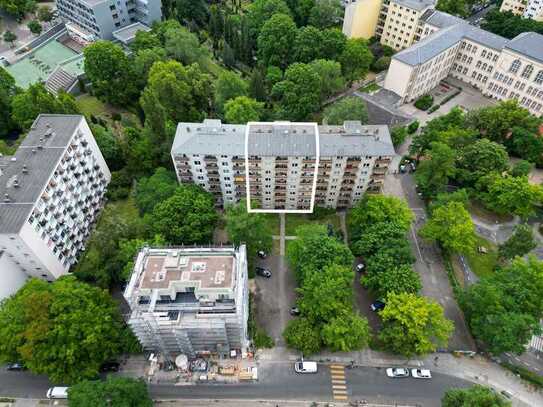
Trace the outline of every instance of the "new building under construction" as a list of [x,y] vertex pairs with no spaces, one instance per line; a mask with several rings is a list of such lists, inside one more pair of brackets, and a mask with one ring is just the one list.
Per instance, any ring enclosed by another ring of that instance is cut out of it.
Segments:
[[248,345],[247,329],[248,309],[248,290],[246,249],[244,245],[238,248],[230,247],[190,248],[143,248],[137,256],[133,272],[123,295],[130,305],[131,313],[128,322],[144,349],[161,353],[171,361],[177,354],[185,354],[191,358],[198,355],[215,354],[222,356],[230,355],[230,351],[245,352]]

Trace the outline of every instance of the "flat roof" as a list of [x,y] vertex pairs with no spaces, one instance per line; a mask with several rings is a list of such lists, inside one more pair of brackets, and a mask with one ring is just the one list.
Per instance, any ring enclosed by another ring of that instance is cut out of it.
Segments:
[[172,282],[198,283],[199,288],[228,288],[233,287],[234,283],[233,271],[235,268],[235,259],[234,255],[204,253],[199,254],[194,252],[186,253],[181,250],[170,249],[158,253],[154,251],[147,255],[144,265],[144,271],[140,277],[138,289],[165,289],[169,287]]
[[36,202],[74,134],[83,119],[82,115],[66,115],[42,114],[37,117],[30,130],[13,156],[3,158],[0,168],[0,233],[18,233]]
[[269,156],[316,156],[317,148],[317,127],[315,123],[272,122],[274,123],[248,123],[248,155]]
[[139,22],[131,24],[120,29],[112,32],[113,37],[118,40],[124,44],[127,44],[134,40],[137,32],[139,31],[143,31],[147,32],[151,31],[151,28]]
[[419,11],[421,11],[428,7],[434,6],[436,2],[436,0],[392,0],[391,3],[396,3],[402,6]]

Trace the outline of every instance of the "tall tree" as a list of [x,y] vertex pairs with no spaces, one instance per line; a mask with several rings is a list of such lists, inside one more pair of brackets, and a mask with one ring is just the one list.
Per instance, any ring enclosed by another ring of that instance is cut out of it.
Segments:
[[283,14],[290,15],[291,12],[284,0],[256,0],[250,4],[247,10],[247,14],[250,33],[253,39],[256,39],[259,35],[261,30],[266,22],[270,20],[273,15],[278,14]]
[[337,315],[322,327],[321,333],[323,342],[332,352],[349,352],[361,349],[367,346],[371,337],[369,325],[367,319],[360,316],[352,312],[344,311]]
[[311,66],[306,64],[296,63],[289,66],[285,73],[284,80],[277,83],[273,86],[272,95],[275,99],[279,101],[279,112],[286,119],[301,121],[307,119],[310,114],[318,110],[320,103],[320,80],[319,76]]
[[438,0],[436,7],[436,9],[459,17],[466,17],[469,15],[468,4],[465,0]]
[[155,206],[161,202],[171,197],[175,192],[178,186],[178,184],[174,174],[166,169],[161,167],[157,168],[152,176],[139,179],[137,182],[134,195],[136,204],[141,213],[143,214],[152,212]]
[[165,42],[164,46],[168,55],[185,65],[197,63],[203,71],[206,69],[210,56],[209,50],[201,45],[196,35],[184,27],[173,27],[167,29],[164,34]]
[[293,47],[294,49],[292,57],[292,60],[297,62],[308,63],[321,57],[323,53],[322,46],[322,31],[312,26],[306,26],[298,29]]
[[474,406],[505,407],[510,407],[511,403],[498,394],[492,389],[478,385],[473,385],[472,387],[465,389],[458,389],[454,388],[446,391],[442,399],[442,407],[463,407]]
[[153,402],[148,393],[148,389],[146,383],[140,379],[134,379],[126,377],[118,377],[108,376],[106,381],[93,381],[87,380],[77,383],[69,388],[68,395],[68,402],[71,407],[105,407],[112,406],[153,407]]
[[176,0],[176,9],[177,19],[185,21],[188,23],[192,22],[195,23],[201,27],[205,25],[208,19],[208,11],[207,4],[205,0]]
[[133,104],[137,92],[131,66],[128,58],[120,46],[108,41],[98,41],[84,48],[84,69],[87,77],[92,84],[93,91],[97,96],[114,105],[128,105]]
[[413,214],[405,201],[393,196],[381,195],[366,195],[351,211],[349,218],[350,227],[352,232],[356,234],[360,234],[360,230],[367,226],[378,223],[393,222],[398,225],[404,230],[408,230],[414,218]]
[[429,198],[436,196],[437,194],[445,191],[450,178],[454,176],[456,171],[455,164],[455,151],[444,143],[436,142],[431,143],[431,149],[427,151],[425,159],[419,165],[415,177],[420,190],[424,197]]
[[505,148],[501,145],[484,138],[467,146],[461,151],[457,160],[458,176],[461,180],[469,182],[473,185],[477,180],[491,172],[504,173],[509,167],[509,158]]
[[430,219],[418,232],[424,239],[438,241],[445,249],[464,254],[472,252],[475,248],[476,243],[475,228],[469,213],[461,203],[457,202],[450,202],[445,205],[438,207],[433,211]]
[[4,137],[12,131],[15,125],[11,117],[12,115],[12,110],[11,106],[12,100],[18,91],[14,79],[4,68],[0,67],[0,138]]
[[331,125],[343,125],[344,122],[350,120],[355,120],[359,121],[363,124],[367,123],[368,119],[368,115],[365,103],[361,98],[354,96],[349,96],[338,101],[332,104],[325,109],[323,113],[323,121]]
[[352,38],[347,40],[344,50],[339,59],[342,66],[343,74],[348,83],[352,83],[356,80],[364,79],[373,60],[373,55],[367,45],[366,41],[360,38]]
[[311,11],[315,5],[315,0],[285,0],[290,9],[294,16],[295,21],[298,26],[303,26],[307,25]]
[[225,116],[226,122],[236,124],[243,124],[252,121],[261,121],[264,110],[264,103],[256,101],[257,100],[244,96],[240,96],[229,100],[225,105]]
[[412,267],[406,264],[398,266],[395,263],[392,267],[382,272],[376,272],[374,267],[371,272],[369,267],[366,275],[362,277],[361,281],[364,286],[372,290],[379,297],[385,298],[388,293],[410,293],[417,294],[422,287],[421,281],[419,275],[414,271]]
[[427,354],[433,352],[439,347],[445,346],[454,328],[453,323],[444,317],[443,309],[437,302],[412,294],[402,293],[404,294],[388,294],[386,301],[386,307],[379,313],[384,325],[378,337],[388,349],[396,353],[408,356]]
[[148,220],[149,226],[154,233],[162,235],[171,244],[206,244],[212,241],[213,230],[217,220],[217,215],[214,208],[214,203],[213,196],[195,185],[180,185],[172,196],[164,201],[156,204]]
[[274,65],[286,68],[293,58],[292,52],[292,47],[297,35],[297,29],[295,23],[289,15],[283,14],[275,14],[269,20],[264,23],[257,40],[259,62],[264,66]]
[[322,40],[321,50],[322,48],[322,57],[326,59],[340,61],[340,57],[343,53],[347,42],[347,38],[340,29],[334,28],[322,30],[321,40]]
[[28,282],[13,296],[3,302],[0,306],[0,360],[5,361],[22,361],[32,372],[47,375],[52,382],[69,383],[96,376],[102,363],[115,357],[121,352],[125,329],[116,305],[107,292],[78,281],[73,276],[63,277],[51,284],[41,280],[33,279]]
[[6,13],[15,17],[19,20],[22,20],[26,14],[34,11],[36,7],[36,2],[33,0],[0,0],[0,10],[4,10]]
[[[320,92],[320,98],[321,102],[325,101],[330,97],[338,93],[345,88],[345,81],[341,72],[341,66],[338,62],[330,60],[318,59],[311,62],[310,65],[319,76],[321,81]],[[361,120],[364,124],[368,119],[364,119],[364,115],[359,115],[360,119],[354,119],[357,120]],[[355,111],[360,113],[360,107]]]
[[248,84],[236,74],[230,71],[225,71],[220,73],[214,84],[215,94],[215,107],[217,111],[223,113],[224,111],[224,106],[226,102],[239,96],[247,96],[248,92]]
[[343,17],[344,11],[340,0],[315,0],[315,4],[310,12],[308,22],[313,26],[324,29],[339,25]]
[[513,235],[510,236],[508,240],[499,247],[499,257],[506,259],[511,259],[517,256],[523,256],[533,250],[537,245],[534,239],[532,229],[528,224],[521,224],[516,226]]
[[293,348],[302,352],[302,354],[307,356],[315,353],[319,351],[321,347],[321,334],[318,328],[311,323],[307,318],[297,318],[290,321],[289,322],[283,334],[283,336],[288,347]]

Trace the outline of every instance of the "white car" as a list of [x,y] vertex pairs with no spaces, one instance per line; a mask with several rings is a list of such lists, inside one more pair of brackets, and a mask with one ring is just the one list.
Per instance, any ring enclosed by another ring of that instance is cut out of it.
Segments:
[[387,368],[386,371],[387,376],[393,378],[400,378],[409,377],[409,369],[405,368]]
[[431,379],[431,374],[430,370],[426,369],[412,369],[411,372],[411,374],[413,378],[424,379]]
[[313,361],[297,361],[294,366],[295,372],[304,374],[305,373],[317,373],[318,370],[317,363]]

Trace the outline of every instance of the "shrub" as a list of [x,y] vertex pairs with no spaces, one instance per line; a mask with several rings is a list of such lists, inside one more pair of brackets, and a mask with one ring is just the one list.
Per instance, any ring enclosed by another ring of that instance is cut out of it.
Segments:
[[418,129],[420,124],[417,119],[415,121],[409,124],[407,128],[408,135],[409,134],[414,134]]
[[389,66],[391,62],[391,57],[387,56],[383,56],[379,58],[372,64],[371,69],[375,72],[380,72],[386,70]]
[[433,103],[433,97],[430,95],[424,95],[417,99],[414,105],[417,108],[424,111],[429,110]]

